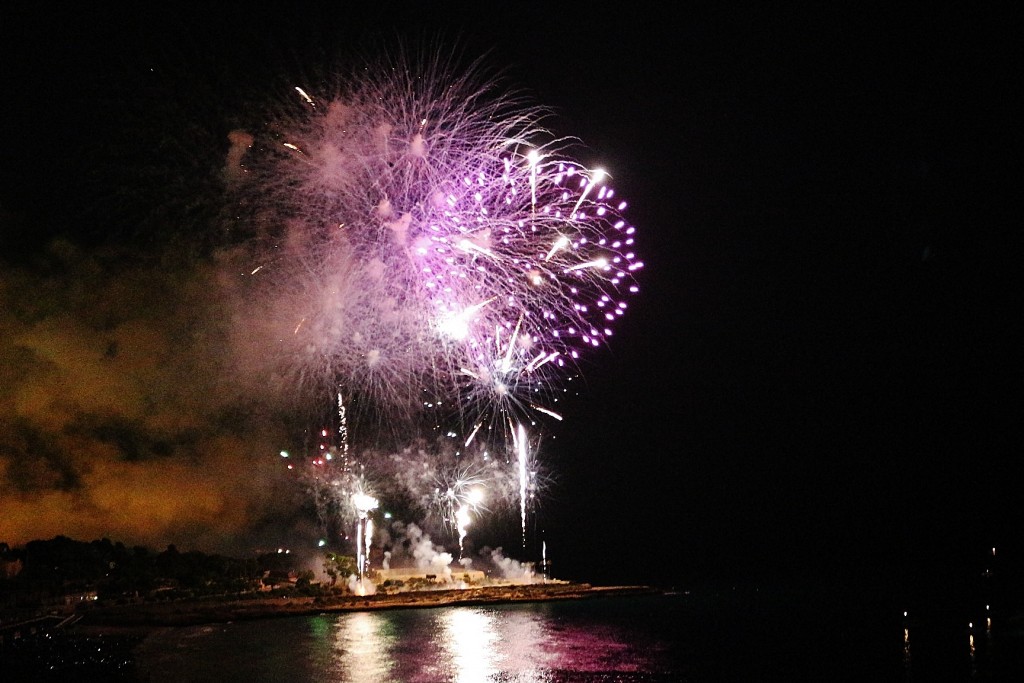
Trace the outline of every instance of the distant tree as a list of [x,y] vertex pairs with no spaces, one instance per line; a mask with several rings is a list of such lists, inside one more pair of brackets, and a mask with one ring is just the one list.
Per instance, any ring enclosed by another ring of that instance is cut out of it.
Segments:
[[36,540],[28,542],[25,547],[24,572],[24,579],[48,584],[57,587],[67,584],[79,585],[97,581],[104,578],[109,568],[109,561],[104,555],[105,548],[100,543],[96,545],[77,541],[64,536],[57,536],[50,540]]
[[346,578],[351,575],[357,574],[357,562],[356,558],[331,552],[326,552],[324,562],[324,571],[330,578],[332,587],[336,585],[338,578]]
[[315,577],[315,573],[311,570],[305,570],[298,573],[296,581],[296,588],[304,591],[309,589]]
[[183,558],[174,544],[167,545],[166,550],[158,554],[155,560],[157,573],[161,578],[178,580],[184,573],[184,563]]

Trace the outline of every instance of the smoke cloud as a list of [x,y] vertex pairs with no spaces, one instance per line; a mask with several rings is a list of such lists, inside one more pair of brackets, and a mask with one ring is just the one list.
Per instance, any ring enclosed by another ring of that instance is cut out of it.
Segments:
[[287,491],[269,455],[280,449],[286,434],[280,393],[272,390],[273,370],[247,327],[239,290],[231,286],[237,271],[230,258],[185,261],[162,254],[141,254],[107,249],[87,251],[59,239],[35,262],[0,269],[0,500],[0,540],[14,544],[61,534],[84,539],[107,537],[128,543],[160,546],[188,538],[197,549],[221,550],[251,538],[253,530],[276,527],[293,514]]

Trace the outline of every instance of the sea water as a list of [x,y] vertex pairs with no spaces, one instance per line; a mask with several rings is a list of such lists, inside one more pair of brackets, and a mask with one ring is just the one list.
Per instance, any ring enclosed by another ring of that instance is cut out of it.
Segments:
[[1024,636],[1010,624],[986,621],[958,623],[968,616],[934,613],[917,621],[886,600],[818,591],[806,594],[748,588],[515,604],[365,611],[276,618],[157,630],[137,648],[136,660],[141,679],[150,683],[202,681],[379,683],[502,682],[532,683],[706,681],[870,681],[1011,680],[1023,670]]

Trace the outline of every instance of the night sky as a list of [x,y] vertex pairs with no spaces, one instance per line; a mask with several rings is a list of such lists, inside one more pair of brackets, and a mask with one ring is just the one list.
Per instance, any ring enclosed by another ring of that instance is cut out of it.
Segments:
[[[555,575],[603,583],[627,580],[667,583],[975,559],[994,546],[1021,554],[1022,427],[1021,240],[1022,153],[1020,87],[1022,12],[1007,4],[915,12],[886,5],[817,10],[712,3],[709,9],[572,6],[561,9],[415,3],[331,4],[329,10],[225,8],[185,14],[174,10],[43,9],[19,1],[0,9],[0,68],[5,136],[0,148],[0,329],[5,337],[0,380],[0,541],[67,536],[208,547],[244,547],[258,507],[282,506],[251,446],[272,444],[272,434],[218,435],[213,425],[245,388],[153,391],[138,406],[113,377],[131,370],[155,386],[176,376],[203,376],[203,361],[176,359],[171,349],[198,351],[202,344],[176,339],[181,319],[218,314],[160,301],[145,288],[170,290],[184,282],[138,261],[124,279],[92,287],[88,254],[110,242],[144,250],[161,242],[154,232],[175,224],[178,239],[200,244],[211,216],[209,170],[224,160],[227,133],[263,95],[368,43],[436,36],[488,61],[558,114],[551,127],[584,143],[583,163],[607,168],[630,209],[645,262],[640,291],[608,347],[588,358],[562,422],[549,426],[542,453],[557,479],[539,511]],[[116,314],[127,297],[148,310],[148,323],[123,326],[117,372],[104,375],[86,318]],[[126,517],[72,515],[82,489],[91,489]],[[135,443],[158,432],[178,434],[165,458]],[[39,265],[48,248],[74,268]],[[134,507],[118,490],[155,503]],[[46,245],[59,235],[70,241],[56,251]]]

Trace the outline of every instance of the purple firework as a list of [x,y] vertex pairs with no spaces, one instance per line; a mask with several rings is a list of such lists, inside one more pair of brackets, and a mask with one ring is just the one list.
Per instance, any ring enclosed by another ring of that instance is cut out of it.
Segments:
[[281,360],[297,381],[331,393],[337,384],[381,410],[452,407],[470,432],[487,415],[516,419],[535,410],[557,416],[546,402],[560,382],[574,372],[580,354],[604,344],[637,289],[633,274],[643,266],[635,251],[635,229],[624,216],[625,207],[602,170],[591,170],[568,158],[566,139],[555,138],[540,124],[547,111],[527,103],[517,92],[504,92],[475,65],[460,73],[452,59],[400,59],[356,69],[320,95],[297,87],[254,140],[253,149],[239,160],[260,230],[252,271],[267,283],[271,311],[266,317]]

